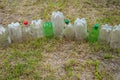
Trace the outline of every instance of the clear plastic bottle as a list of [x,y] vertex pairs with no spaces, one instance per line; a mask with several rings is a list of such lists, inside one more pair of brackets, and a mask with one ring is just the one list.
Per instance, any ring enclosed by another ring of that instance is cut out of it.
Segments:
[[64,26],[65,25],[64,21],[64,17],[63,13],[58,11],[59,12],[54,12],[53,11],[51,20],[53,25],[53,29],[55,37],[62,37]]
[[67,40],[73,40],[75,38],[75,34],[73,25],[70,23],[69,24],[69,20],[65,20],[66,25],[65,26],[65,30],[64,28],[63,34]]
[[0,19],[0,46],[3,46],[4,47],[9,45],[11,41],[10,40],[8,36],[8,32],[7,32],[6,28],[3,27],[2,22]]
[[21,42],[22,40],[22,33],[20,24],[18,22],[14,23],[12,21],[12,23],[8,25],[8,30],[11,41],[12,42]]
[[103,24],[100,30],[99,36],[99,40],[100,42],[109,44],[111,39],[111,36],[112,26],[110,26],[107,24],[104,25]]
[[111,48],[120,48],[120,25],[116,25],[116,27],[115,25],[111,33],[111,39],[110,44]]
[[87,23],[85,19],[86,18],[79,19],[81,18],[77,18],[74,23],[75,31],[75,36],[77,40],[81,40],[86,39],[88,35],[87,28]]
[[71,40],[73,40],[75,37],[74,28],[72,24],[70,23],[69,23],[64,30],[64,33],[63,33],[66,39]]
[[21,38],[25,41],[32,39],[32,35],[33,35],[31,30],[31,26],[30,28],[28,21],[24,21],[24,26],[22,30],[23,38]]
[[35,38],[39,38],[43,37],[43,21],[41,20],[33,20],[31,23],[31,27],[32,29],[31,30],[33,35],[31,35]]

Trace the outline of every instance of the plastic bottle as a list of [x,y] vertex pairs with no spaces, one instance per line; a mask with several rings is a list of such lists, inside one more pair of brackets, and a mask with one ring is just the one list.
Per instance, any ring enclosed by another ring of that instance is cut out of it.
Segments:
[[90,30],[88,38],[88,41],[93,43],[98,41],[99,33],[99,29],[98,31],[99,25],[100,24],[95,24],[93,28]]
[[64,26],[64,18],[63,13],[58,11],[59,12],[54,12],[53,11],[51,20],[53,25],[53,29],[55,37],[62,37]]
[[17,34],[13,34],[14,32],[14,23],[13,22],[10,24],[8,24],[8,32],[11,40],[11,44],[14,40],[14,36]]
[[10,44],[10,40],[8,36],[8,32],[7,32],[6,28],[3,27],[2,22],[0,19],[0,46],[6,47],[7,46]]
[[31,31],[31,27],[29,25],[28,21],[24,21],[24,26],[22,30],[23,38],[24,42],[25,41],[32,39],[32,35],[33,35]]
[[31,27],[32,29],[31,30],[34,38],[39,38],[43,37],[43,22],[40,18],[40,20],[33,20],[31,23]]
[[75,32],[75,36],[77,40],[82,40],[86,39],[88,35],[87,28],[87,23],[85,19],[86,18],[79,19],[81,18],[77,18],[74,23]]
[[111,33],[111,39],[110,44],[111,48],[120,48],[120,25],[116,25],[116,27],[115,25]]
[[111,36],[112,26],[110,26],[107,24],[104,25],[103,24],[100,30],[99,39],[100,42],[109,44],[111,39]]
[[66,19],[65,22],[66,23],[65,28],[63,32],[64,35],[67,40],[73,40],[75,36],[74,29],[73,25],[70,23],[69,24],[70,21]]
[[20,24],[17,22],[16,23],[12,22],[12,23],[8,25],[8,30],[11,41],[12,42],[21,42],[22,40],[22,33]]
[[45,22],[43,25],[43,29],[44,35],[45,37],[50,38],[54,37],[53,27],[51,22]]

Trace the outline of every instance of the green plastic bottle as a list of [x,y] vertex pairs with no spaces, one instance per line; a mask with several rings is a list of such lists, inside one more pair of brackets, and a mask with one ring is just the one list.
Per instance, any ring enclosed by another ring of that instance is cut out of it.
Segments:
[[91,29],[89,33],[88,40],[90,43],[93,43],[98,41],[99,31],[98,27],[99,29],[99,24],[95,24],[93,28]]
[[49,38],[53,38],[54,35],[53,30],[52,22],[45,22],[43,25],[43,30],[45,37]]

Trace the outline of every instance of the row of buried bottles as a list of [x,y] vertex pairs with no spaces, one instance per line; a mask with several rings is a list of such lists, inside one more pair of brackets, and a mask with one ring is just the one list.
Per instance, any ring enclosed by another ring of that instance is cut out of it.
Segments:
[[87,23],[85,19],[86,18],[77,18],[74,22],[74,24],[70,23],[70,21],[66,19],[65,21],[63,13],[58,11],[59,12],[53,12],[52,14],[51,21],[49,22],[44,22],[44,21],[40,19],[41,20],[33,20],[29,25],[28,21],[24,21],[24,23],[23,28],[18,22],[14,23],[8,24],[8,27],[6,28],[2,26],[2,23],[0,23],[0,45],[2,46],[7,45],[14,42],[18,42],[25,41],[32,38],[41,38],[45,36],[45,37],[50,38],[56,37],[59,38],[64,37],[69,40],[77,39],[78,40],[83,40],[87,39],[89,42],[93,43],[98,41],[103,42],[109,44],[113,48],[120,48],[120,25],[117,25],[113,27],[106,24],[101,26],[101,28],[99,31],[99,24],[95,24],[93,28],[88,32],[87,27]]

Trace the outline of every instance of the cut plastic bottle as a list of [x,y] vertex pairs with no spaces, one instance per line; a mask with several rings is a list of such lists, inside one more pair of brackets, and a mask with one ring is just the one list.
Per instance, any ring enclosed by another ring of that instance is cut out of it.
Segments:
[[3,27],[2,22],[0,19],[0,46],[4,47],[8,46],[11,42],[11,40],[9,38],[8,33],[6,29],[6,28]]
[[33,35],[31,31],[31,27],[29,25],[28,21],[24,21],[24,27],[22,29],[23,38],[21,38],[25,41],[32,39],[32,35]]
[[70,23],[69,24],[69,20],[65,20],[66,25],[65,26],[64,32],[63,33],[66,39],[69,40],[73,40],[75,38],[75,34],[73,25]]
[[33,35],[31,35],[35,38],[39,38],[43,37],[43,22],[40,18],[40,20],[33,20],[31,23],[31,27],[32,29],[31,30]]
[[87,29],[87,23],[85,19],[86,18],[79,19],[81,18],[77,18],[74,23],[75,32],[75,36],[77,40],[82,40],[87,39],[88,34]]
[[62,37],[63,32],[65,23],[64,22],[64,17],[63,13],[58,11],[59,12],[54,12],[53,11],[51,20],[53,25],[53,29],[55,37]]
[[99,30],[98,27],[99,29],[99,24],[95,24],[93,28],[91,29],[89,33],[88,40],[90,43],[93,43],[98,41],[99,34]]
[[111,39],[111,36],[112,26],[110,26],[107,24],[104,25],[103,24],[100,30],[99,39],[100,42],[109,44]]
[[44,36],[48,38],[53,38],[54,36],[53,27],[51,22],[45,22],[43,25]]
[[120,25],[116,25],[116,27],[115,25],[111,33],[111,39],[110,44],[111,48],[120,48]]
[[8,32],[12,43],[13,42],[21,42],[22,40],[22,33],[20,24],[17,22],[16,23],[12,22],[12,23],[8,25]]
[[66,39],[71,40],[73,40],[75,37],[74,28],[72,24],[70,24],[72,23],[68,24],[64,30],[64,33],[63,33]]

